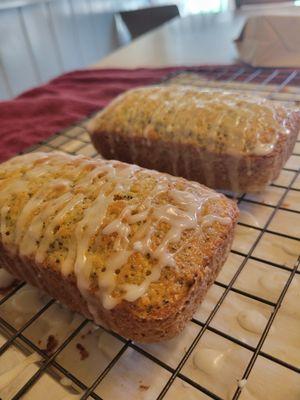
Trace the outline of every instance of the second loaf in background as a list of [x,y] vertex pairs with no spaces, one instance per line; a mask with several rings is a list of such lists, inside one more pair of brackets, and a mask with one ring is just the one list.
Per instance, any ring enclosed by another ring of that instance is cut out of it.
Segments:
[[126,92],[118,97],[105,109],[97,114],[88,125],[92,141],[96,148],[105,158],[116,159],[169,173],[202,183],[212,188],[229,190],[235,192],[257,192],[277,178],[281,169],[292,152],[300,126],[300,112],[261,98],[249,96],[237,93],[223,92],[219,90],[201,89],[190,86],[166,85],[137,88]]

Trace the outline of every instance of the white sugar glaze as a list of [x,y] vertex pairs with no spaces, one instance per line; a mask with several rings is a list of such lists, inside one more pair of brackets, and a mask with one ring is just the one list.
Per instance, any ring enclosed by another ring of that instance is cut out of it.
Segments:
[[238,381],[238,385],[242,390],[244,388],[247,383],[247,379],[242,379]]
[[[105,262],[105,268],[97,269],[97,279],[98,289],[96,293],[102,301],[104,308],[111,309],[122,300],[134,301],[145,294],[150,284],[160,278],[161,270],[167,266],[176,268],[176,255],[181,249],[171,253],[169,245],[180,242],[184,230],[193,230],[200,235],[202,229],[209,229],[214,223],[231,224],[231,218],[212,214],[201,215],[203,206],[207,201],[220,195],[203,187],[199,193],[199,184],[190,183],[190,190],[175,190],[175,178],[152,171],[146,171],[156,182],[150,192],[138,204],[127,202],[122,210],[106,223],[109,210],[114,203],[115,196],[127,195],[136,181],[136,175],[142,171],[139,167],[105,160],[93,161],[80,156],[74,157],[55,152],[50,154],[36,153],[32,156],[18,157],[2,166],[5,171],[14,171],[18,166],[28,170],[23,177],[9,180],[0,193],[1,223],[1,241],[12,251],[18,252],[22,256],[34,257],[37,264],[45,262],[56,239],[55,233],[64,222],[78,207],[82,210],[80,219],[75,223],[67,243],[65,257],[57,261],[63,275],[75,274],[78,287],[88,304],[90,311],[97,321],[97,316],[90,293],[91,275],[94,270],[93,259],[90,253],[90,248],[98,236],[115,235],[113,248]],[[148,256],[154,263],[150,272],[139,285],[130,283],[117,285],[117,275],[130,258],[136,253]],[[24,193],[30,193],[32,184],[40,179],[41,183],[30,196],[18,215],[15,224],[15,229],[7,236],[9,216],[12,211],[11,197]],[[158,245],[154,246],[153,238],[160,223],[165,223],[170,227]],[[96,194],[87,206],[85,192],[92,188]],[[63,178],[57,178],[60,170],[71,163],[72,167]],[[169,202],[157,202],[157,197],[167,195]],[[115,298],[114,291],[118,288],[122,294]],[[136,229],[132,230],[135,223]],[[47,178],[51,173],[51,179]]]
[[2,390],[9,385],[13,383],[15,384],[15,382],[14,382],[23,370],[30,365],[35,363],[39,361],[41,358],[38,354],[34,353],[24,359],[15,366],[7,371],[1,374],[0,377],[0,390]]
[[246,210],[240,210],[240,220],[242,216],[243,218],[243,222],[247,223],[247,224],[255,226],[259,228],[260,226],[259,222],[258,221],[252,213]]
[[261,334],[264,330],[265,326],[266,326],[268,321],[266,317],[261,313],[255,310],[246,310],[240,312],[237,317],[238,322],[242,328],[256,334]]
[[22,317],[25,314],[33,314],[39,311],[43,307],[44,303],[40,291],[34,287],[27,285],[14,295],[11,299],[11,305],[15,311],[17,311]]
[[73,383],[72,380],[64,376],[64,378],[63,376],[60,380],[60,384],[63,386],[67,386],[65,387],[72,386]]
[[282,275],[275,272],[272,272],[272,274],[265,274],[260,277],[259,282],[262,287],[269,292],[271,292],[278,293],[283,287],[286,280],[285,276]]
[[196,350],[193,359],[194,365],[200,370],[209,375],[215,375],[223,368],[226,361],[226,352],[221,351],[216,349],[208,348],[201,348],[198,350]]
[[0,289],[4,289],[8,288],[14,283],[15,279],[10,273],[5,270],[1,268],[0,271]]

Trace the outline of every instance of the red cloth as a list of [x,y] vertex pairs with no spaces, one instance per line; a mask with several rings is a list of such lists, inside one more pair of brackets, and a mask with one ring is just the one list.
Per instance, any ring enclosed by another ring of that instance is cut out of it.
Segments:
[[110,100],[123,91],[136,86],[150,84],[160,80],[163,76],[177,68],[164,68],[162,69],[138,69],[134,70],[114,69],[104,69],[75,71],[61,76],[42,86],[35,88],[24,93],[13,100],[0,102],[0,160],[2,161],[61,130],[82,119],[107,104]]
[[[196,70],[205,74],[208,78],[219,79],[227,79],[244,80],[253,74],[253,68],[235,64],[228,66],[217,65],[189,67],[174,67],[154,69],[147,68],[131,69],[105,69],[74,71],[61,76],[42,86],[35,88],[24,93],[13,100],[0,102],[0,162],[28,147],[45,139],[57,132],[81,120],[104,106],[118,94],[130,88],[137,86],[151,84],[159,81],[170,72],[185,69]],[[272,82],[281,85],[288,81],[291,85],[289,78],[293,76],[293,85],[300,86],[300,79],[295,78],[294,70],[288,69],[281,69],[273,76],[274,71],[270,69],[264,69],[259,72],[260,83],[272,75]]]

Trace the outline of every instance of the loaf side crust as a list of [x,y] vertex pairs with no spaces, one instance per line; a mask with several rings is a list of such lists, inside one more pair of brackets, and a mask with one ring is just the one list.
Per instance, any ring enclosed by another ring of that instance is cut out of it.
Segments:
[[[46,257],[43,262],[37,262],[36,253],[25,255],[20,252],[18,246],[10,246],[5,242],[6,232],[2,231],[3,239],[0,243],[0,259],[1,265],[18,278],[24,280],[41,289],[73,310],[118,333],[125,337],[142,342],[155,342],[173,337],[182,330],[203,298],[208,288],[213,282],[217,274],[227,257],[232,241],[234,229],[238,215],[236,204],[222,195],[218,195],[207,189],[180,178],[176,178],[177,183],[186,188],[194,186],[200,193],[205,190],[215,195],[205,205],[204,214],[212,218],[201,232],[191,229],[185,230],[181,239],[185,250],[180,250],[176,258],[176,268],[167,266],[162,269],[160,278],[150,284],[147,292],[136,300],[130,301],[123,299],[112,308],[105,307],[98,292],[99,287],[95,286],[94,281],[89,281],[88,296],[84,295],[80,290],[74,268],[69,274],[64,274],[58,261],[55,257]],[[38,170],[42,170],[43,163],[55,158],[55,154],[48,154],[36,159]],[[86,162],[86,158],[74,158],[74,163]],[[36,184],[36,180],[32,176],[33,167],[30,171],[31,180]],[[157,176],[157,172],[143,170],[147,173]],[[66,155],[68,162],[72,165],[72,157]],[[222,223],[217,218],[226,218],[227,223]],[[164,176],[171,182],[175,182],[173,177]],[[96,160],[92,162],[102,164],[106,161]],[[57,170],[58,176],[63,176],[62,170]],[[119,163],[115,164],[121,167],[126,165]],[[18,193],[14,196],[18,200]],[[63,220],[59,223],[63,226]],[[17,180],[18,186],[21,182]],[[39,190],[43,188],[38,185]]]
[[[234,223],[229,230],[223,234],[215,244],[213,249],[207,252],[205,265],[198,267],[205,270],[205,275],[200,274],[194,277],[188,294],[173,305],[171,310],[162,310],[160,314],[154,317],[150,316],[146,318],[139,316],[135,303],[123,302],[111,310],[105,310],[96,296],[94,300],[102,326],[107,329],[112,330],[121,335],[141,343],[151,343],[171,339],[182,331],[203,300],[208,290],[215,280],[227,258],[233,241]],[[66,306],[73,311],[81,314],[92,321],[94,317],[90,314],[87,303],[78,289],[74,275],[64,276],[50,266],[36,264],[33,260],[17,257],[10,252],[0,243],[0,264],[15,277],[37,287]]]
[[146,168],[157,170],[198,182],[214,189],[229,190],[233,192],[258,192],[276,179],[292,152],[300,129],[300,112],[295,112],[290,115],[288,123],[290,134],[286,135],[279,133],[278,139],[271,153],[263,155],[237,155],[211,152],[204,148],[198,148],[194,145],[185,143],[167,142],[158,138],[145,138],[133,135],[127,135],[120,132],[114,132],[94,131],[90,134],[92,142],[97,151],[106,159],[117,159],[124,162],[137,164]]

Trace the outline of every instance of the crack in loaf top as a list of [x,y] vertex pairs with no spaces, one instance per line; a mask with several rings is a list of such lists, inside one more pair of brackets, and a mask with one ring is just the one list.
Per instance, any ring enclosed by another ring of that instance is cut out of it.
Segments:
[[233,154],[249,154],[262,155],[270,153],[273,149],[280,134],[289,134],[290,131],[288,121],[290,111],[283,106],[262,98],[249,96],[241,93],[199,88],[181,85],[159,85],[139,88],[128,91],[118,97],[92,120],[88,128],[92,132],[113,132],[152,139],[159,138],[168,141],[187,143],[204,147],[209,151]]
[[162,279],[168,280],[167,272],[173,271],[172,277],[185,273],[179,270],[182,260],[189,256],[190,270],[199,272],[199,265],[194,261],[190,244],[195,236],[201,237],[205,246],[209,236],[214,236],[217,228],[222,231],[224,226],[233,223],[235,211],[227,205],[232,203],[221,195],[196,183],[123,163],[98,159],[93,160],[80,156],[71,156],[59,152],[47,153],[34,153],[16,157],[0,166],[0,182],[1,242],[11,252],[25,258],[33,258],[37,264],[51,266],[66,276],[75,275],[79,289],[86,300],[91,291],[100,297],[105,308],[111,309],[123,299],[133,303],[147,292],[162,299],[168,289],[161,290],[160,284]]

